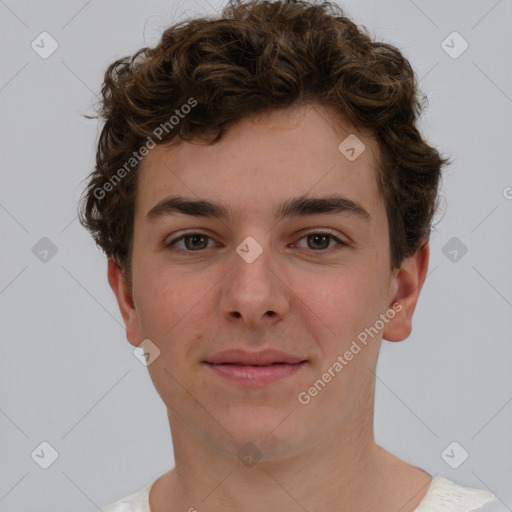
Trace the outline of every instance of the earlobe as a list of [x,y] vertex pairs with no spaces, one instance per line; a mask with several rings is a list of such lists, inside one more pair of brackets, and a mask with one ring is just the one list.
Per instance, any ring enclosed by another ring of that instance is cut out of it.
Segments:
[[108,281],[116,297],[117,301],[126,329],[126,336],[129,342],[134,346],[138,346],[141,342],[139,332],[139,325],[137,312],[134,303],[131,291],[125,279],[123,271],[119,265],[111,258],[109,258],[107,271],[108,277]]
[[395,292],[390,301],[389,307],[396,311],[393,317],[385,327],[383,333],[383,339],[390,341],[402,341],[410,335],[412,328],[412,317],[416,307],[418,299],[426,277],[428,267],[429,255],[429,246],[427,240],[416,253],[404,260],[397,274],[394,278],[396,281],[394,288]]

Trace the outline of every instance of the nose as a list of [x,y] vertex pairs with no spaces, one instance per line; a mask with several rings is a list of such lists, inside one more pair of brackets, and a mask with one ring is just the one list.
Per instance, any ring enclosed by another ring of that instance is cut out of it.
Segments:
[[291,292],[286,285],[286,278],[276,264],[275,260],[272,256],[269,244],[264,245],[259,241],[263,251],[252,261],[241,256],[235,251],[232,256],[232,266],[225,279],[221,293],[220,306],[223,314],[228,321],[244,322],[247,328],[254,329],[280,321],[288,311]]

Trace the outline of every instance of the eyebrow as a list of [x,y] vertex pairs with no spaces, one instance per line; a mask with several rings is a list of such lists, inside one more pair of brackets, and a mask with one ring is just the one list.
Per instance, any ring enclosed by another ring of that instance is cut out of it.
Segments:
[[[311,197],[301,196],[288,199],[284,201],[275,208],[273,213],[276,218],[299,217],[322,214],[337,214],[354,215],[367,222],[370,220],[370,214],[357,202],[339,195],[330,195],[325,197]],[[180,214],[198,217],[208,217],[226,220],[234,216],[234,211],[219,202],[209,200],[188,198],[180,196],[169,196],[157,203],[146,215],[147,222],[153,222],[162,217],[171,215]]]

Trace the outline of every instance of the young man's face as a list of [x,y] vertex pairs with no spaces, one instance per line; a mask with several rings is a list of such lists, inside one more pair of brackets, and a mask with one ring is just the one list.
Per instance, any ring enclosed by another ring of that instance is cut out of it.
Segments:
[[[169,148],[158,146],[143,160],[135,209],[133,257],[133,303],[116,264],[109,262],[109,280],[119,300],[130,343],[136,345],[149,338],[161,353],[148,367],[152,379],[169,412],[173,433],[195,439],[210,450],[233,454],[250,441],[269,459],[295,455],[314,448],[321,440],[364,435],[361,430],[371,429],[375,371],[382,334],[393,342],[409,335],[410,320],[426,270],[428,251],[409,260],[403,272],[391,271],[388,226],[384,203],[376,184],[377,141],[339,122],[321,105],[273,112],[271,117],[243,120],[214,145],[183,143]],[[226,207],[228,218],[189,215],[160,208],[148,216],[154,207],[170,196],[215,202]],[[295,198],[323,198],[337,196],[345,198],[345,207],[330,213],[291,214],[281,217],[277,209]],[[271,362],[289,363],[249,369],[250,355],[268,349],[279,350],[290,357],[270,356]],[[337,148],[349,134],[355,134],[366,148],[354,161],[350,149],[344,154]],[[385,315],[397,300],[405,304],[401,312]],[[178,240],[175,245],[165,246],[173,239],[196,230],[201,234]],[[233,348],[247,353],[230,358],[219,353]],[[309,389],[321,378],[316,392]]]

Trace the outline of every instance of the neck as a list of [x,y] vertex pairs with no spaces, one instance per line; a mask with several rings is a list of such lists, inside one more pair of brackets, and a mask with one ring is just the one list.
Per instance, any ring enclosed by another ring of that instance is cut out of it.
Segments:
[[163,478],[159,486],[155,485],[150,498],[151,512],[186,510],[202,512],[215,512],[223,510],[236,510],[242,512],[260,512],[264,510],[285,510],[291,512],[319,512],[325,510],[382,511],[400,510],[406,512],[413,511],[426,492],[431,479],[427,473],[398,459],[375,443],[371,420],[364,428],[349,428],[332,438],[319,439],[307,449],[302,448],[296,455],[271,461],[261,460],[251,467],[244,466],[238,459],[199,443],[181,423],[175,422],[172,427],[175,462],[175,468]]

